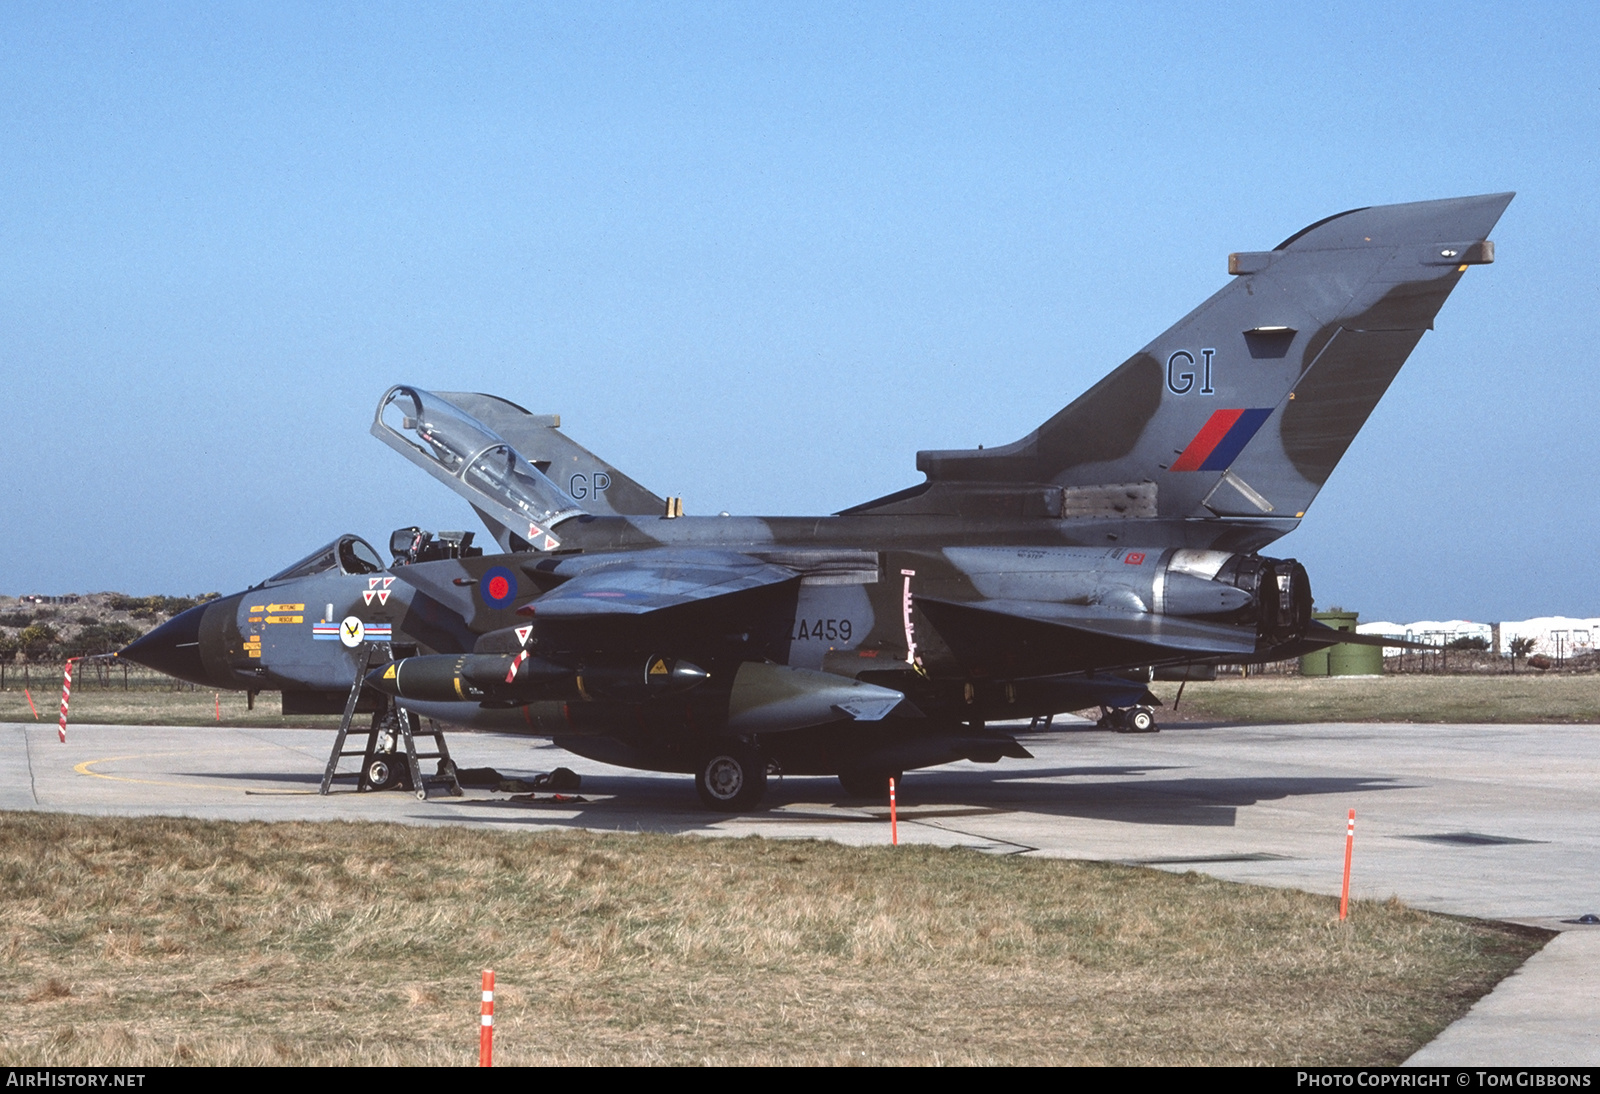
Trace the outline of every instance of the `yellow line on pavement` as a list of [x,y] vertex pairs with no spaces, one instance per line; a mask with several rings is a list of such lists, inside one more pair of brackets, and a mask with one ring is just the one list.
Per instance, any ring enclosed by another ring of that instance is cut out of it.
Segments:
[[[197,756],[211,754],[221,754],[222,750],[214,750],[208,753],[184,750],[108,757],[84,761],[74,766],[74,771],[81,775],[104,779],[138,784],[176,787],[189,789],[200,788],[250,793],[239,786],[223,784],[211,784],[200,782],[178,782],[155,779],[143,779],[122,775],[117,775],[91,770],[94,765],[169,755],[180,755]],[[297,791],[281,791],[278,793],[294,793]]]

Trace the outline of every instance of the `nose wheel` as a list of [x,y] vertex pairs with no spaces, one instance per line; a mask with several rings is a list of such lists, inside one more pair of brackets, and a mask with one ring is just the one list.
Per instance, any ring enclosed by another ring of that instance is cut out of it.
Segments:
[[1136,706],[1123,708],[1110,708],[1102,707],[1102,717],[1097,724],[1101,728],[1108,728],[1120,733],[1150,733],[1159,732],[1159,727],[1155,721],[1153,708],[1145,706]]
[[386,790],[401,784],[404,780],[402,764],[391,754],[373,760],[367,765],[363,773],[363,785],[368,789],[377,791]]

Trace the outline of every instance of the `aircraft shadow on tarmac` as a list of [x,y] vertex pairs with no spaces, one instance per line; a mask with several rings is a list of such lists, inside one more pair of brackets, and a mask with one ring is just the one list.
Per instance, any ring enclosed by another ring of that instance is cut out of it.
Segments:
[[[1384,777],[1266,777],[1129,779],[1159,767],[1102,767],[1033,770],[921,772],[906,782],[900,796],[903,820],[1021,813],[1132,824],[1232,827],[1239,808],[1292,797],[1355,794],[1407,788],[1410,784]],[[646,776],[586,776],[577,797],[604,799],[580,802],[479,800],[485,821],[558,827],[685,832],[704,830],[730,817],[700,808],[688,781]],[[765,809],[745,816],[768,824],[873,823],[887,820],[887,804],[839,797],[835,780],[824,778],[793,778],[770,782]],[[1099,779],[1106,781],[1044,782],[1064,777]],[[541,818],[545,810],[561,814]]]
[[[1023,782],[1038,778],[1056,778],[1068,776],[1130,776],[1168,769],[1166,765],[1138,765],[1132,766],[1064,767],[1032,769],[1025,773],[958,772],[954,773],[925,772],[914,775],[910,790],[934,785],[934,777],[954,774],[953,794],[964,793],[967,787],[1012,781]],[[665,805],[680,795],[676,791],[692,785],[687,779],[617,775],[585,775],[583,786],[607,795],[630,798],[638,797],[654,805]],[[322,775],[313,771],[175,771],[170,774],[175,777],[243,783],[320,785]],[[838,798],[837,786],[830,777],[790,777],[787,783],[775,779],[771,784],[774,795],[771,804],[780,805],[795,801],[830,801]],[[335,774],[335,790],[354,784],[358,776],[356,772],[346,770]],[[783,786],[804,788],[801,796],[781,796]],[[535,772],[508,772],[507,777],[531,780]]]
[[[1144,776],[1181,769],[1173,765],[1110,765],[918,771],[900,785],[902,816],[909,821],[1022,813],[1140,825],[1234,827],[1239,808],[1293,797],[1347,795],[1408,788],[1411,784],[1387,777],[1333,776],[1264,776],[1260,777]],[[684,832],[706,830],[730,816],[703,810],[687,777],[609,774],[585,776],[576,796],[589,800],[557,802],[543,795],[534,800],[435,797],[438,803],[464,808],[485,821],[539,826]],[[745,816],[769,824],[876,823],[887,819],[886,803],[842,798],[836,780],[825,777],[792,777],[770,781],[765,809]],[[188,771],[174,774],[209,781],[316,787],[322,775],[308,772]],[[335,782],[335,794],[353,794],[354,773],[342,773]]]

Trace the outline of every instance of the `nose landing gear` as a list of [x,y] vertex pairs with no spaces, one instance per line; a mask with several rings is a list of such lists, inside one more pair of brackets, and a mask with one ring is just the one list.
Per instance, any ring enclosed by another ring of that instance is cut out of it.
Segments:
[[1159,727],[1155,721],[1153,708],[1145,706],[1136,706],[1123,708],[1114,708],[1102,707],[1102,716],[1097,724],[1098,728],[1106,728],[1121,733],[1152,733],[1159,732]]

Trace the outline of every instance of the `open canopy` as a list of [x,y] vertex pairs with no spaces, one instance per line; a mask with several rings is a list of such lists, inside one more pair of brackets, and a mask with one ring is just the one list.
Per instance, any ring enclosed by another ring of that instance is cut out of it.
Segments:
[[371,433],[462,495],[475,509],[503,526],[489,528],[499,538],[508,533],[539,551],[554,551],[561,543],[552,530],[557,524],[586,512],[576,501],[530,463],[492,429],[439,395],[404,385],[392,387],[381,399]]

